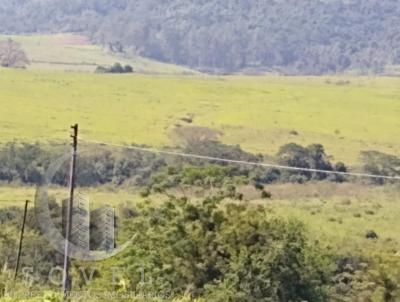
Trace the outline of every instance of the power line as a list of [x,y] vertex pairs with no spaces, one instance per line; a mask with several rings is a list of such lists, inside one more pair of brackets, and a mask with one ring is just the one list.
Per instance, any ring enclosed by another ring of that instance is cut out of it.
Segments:
[[156,154],[160,154],[176,156],[188,158],[208,160],[209,161],[214,161],[226,163],[239,164],[251,166],[270,168],[275,168],[281,170],[299,171],[308,172],[321,173],[326,174],[348,176],[370,178],[392,180],[400,180],[400,177],[371,174],[352,172],[345,172],[324,170],[308,168],[304,168],[287,166],[274,164],[254,162],[230,159],[208,156],[173,151],[161,150],[152,148],[148,148],[135,146],[128,146],[117,144],[111,143],[92,140],[79,139],[80,141],[85,142],[91,144],[103,145],[116,147],[123,148],[131,150],[141,151]]

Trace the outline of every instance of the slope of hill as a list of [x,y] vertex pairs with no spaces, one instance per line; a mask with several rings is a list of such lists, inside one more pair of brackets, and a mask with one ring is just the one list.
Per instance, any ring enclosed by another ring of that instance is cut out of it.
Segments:
[[126,56],[108,51],[100,46],[92,44],[86,37],[75,34],[63,33],[65,34],[56,34],[40,35],[36,34],[30,35],[0,35],[0,40],[2,40],[10,38],[20,43],[27,55],[31,63],[28,67],[30,69],[38,69],[68,71],[94,71],[98,65],[109,66],[117,62],[131,65],[136,72],[158,74],[193,74],[197,72],[184,67],[159,62],[134,55]]
[[392,0],[301,0],[270,0],[266,1],[238,0],[183,1],[179,0],[162,1],[156,0],[76,0],[72,1],[58,0],[3,0],[0,9],[0,31],[4,33],[39,32],[84,32],[95,41],[117,51],[129,52],[166,62],[183,65],[202,70],[223,72],[248,71],[275,71],[292,74],[321,74],[351,71],[366,73],[376,73],[395,72],[400,64],[400,2]]
[[357,162],[360,151],[372,149],[394,154],[400,154],[398,135],[400,131],[400,78],[365,78],[351,77],[346,80],[342,78],[284,77],[230,77],[117,75],[62,73],[0,69],[0,141],[5,142],[17,139],[21,141],[46,141],[54,139],[68,140],[69,124],[80,122],[82,137],[120,143],[141,143],[153,146],[175,145],[174,135],[177,128],[204,127],[215,130],[224,143],[239,144],[248,151],[274,155],[280,146],[286,143],[295,142],[302,144],[323,143],[328,153],[349,164]]

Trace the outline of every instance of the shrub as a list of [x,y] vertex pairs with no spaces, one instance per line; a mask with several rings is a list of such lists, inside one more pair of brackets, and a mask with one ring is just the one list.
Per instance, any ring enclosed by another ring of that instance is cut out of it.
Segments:
[[176,295],[182,295],[188,291],[195,297],[203,297],[208,301],[257,301],[261,299],[276,301],[326,301],[325,285],[329,282],[329,270],[325,263],[328,258],[318,249],[307,242],[304,225],[295,220],[285,220],[271,217],[261,208],[255,208],[248,205],[230,205],[221,210],[220,199],[207,199],[199,203],[190,203],[186,200],[177,199],[167,202],[157,207],[147,207],[142,210],[139,216],[127,223],[127,230],[138,234],[131,246],[117,264],[126,268],[126,273],[131,279],[129,290],[135,291],[139,289],[137,285],[141,278],[137,273],[139,267],[145,266],[147,277],[153,281],[139,286],[142,291],[160,292],[173,289]]
[[95,72],[96,73],[106,73],[110,71],[105,67],[103,66],[97,66]]
[[254,187],[255,187],[256,190],[261,190],[259,191],[264,190],[264,185],[260,183],[255,183]]
[[264,184],[268,184],[272,183],[277,182],[281,179],[281,172],[279,169],[271,168],[266,170],[263,168],[256,168],[249,172],[249,177],[258,183]]
[[[282,165],[292,167],[308,169],[314,169],[328,171],[333,171],[333,168],[326,154],[323,146],[319,144],[315,144],[303,147],[294,143],[290,143],[281,147],[277,155],[279,163]],[[306,171],[293,171],[287,170],[282,173],[282,179],[288,181],[301,183],[308,180],[322,180],[328,178],[326,173]]]
[[365,236],[365,238],[370,239],[378,239],[378,236],[376,232],[372,230],[371,230],[367,232]]
[[[334,171],[344,173],[348,171],[347,167],[344,163],[340,162],[337,162],[334,167]],[[342,182],[346,181],[346,176],[344,175],[339,174],[335,174],[330,176],[330,180],[337,182]]]
[[124,73],[124,69],[120,63],[115,63],[110,69],[110,73]]
[[133,73],[133,71],[134,71],[132,66],[129,65],[125,65],[124,68],[124,73]]
[[126,73],[133,73],[133,67],[129,65],[122,66],[119,62],[116,63],[110,67],[98,66],[97,67],[95,71],[97,73],[115,73],[119,74]]
[[272,198],[272,194],[270,192],[263,190],[261,193],[261,198],[264,199],[268,199]]
[[[400,158],[393,155],[390,155],[376,151],[366,151],[361,153],[361,158],[364,164],[364,171],[369,174],[373,174],[378,175],[395,177],[400,175]],[[370,180],[374,182],[374,183],[379,184],[383,184],[389,181],[381,178],[375,178]]]

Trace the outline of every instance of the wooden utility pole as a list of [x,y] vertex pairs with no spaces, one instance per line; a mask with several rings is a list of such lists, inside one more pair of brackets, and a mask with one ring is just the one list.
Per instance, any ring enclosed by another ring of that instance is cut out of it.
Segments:
[[20,259],[22,250],[23,239],[25,227],[26,220],[29,201],[30,200],[26,200],[25,202],[25,206],[23,220],[21,230],[19,245],[18,253],[17,257],[16,268],[15,266],[14,283],[17,277],[20,263]]
[[71,126],[73,133],[71,137],[73,141],[72,144],[72,153],[70,169],[70,175],[69,184],[70,188],[69,195],[69,200],[67,208],[66,224],[65,245],[64,256],[63,279],[63,287],[64,299],[68,298],[68,293],[71,288],[72,281],[69,274],[70,263],[69,254],[69,246],[71,237],[73,210],[74,197],[75,181],[76,161],[77,153],[78,131],[78,124],[74,124],[76,125]]

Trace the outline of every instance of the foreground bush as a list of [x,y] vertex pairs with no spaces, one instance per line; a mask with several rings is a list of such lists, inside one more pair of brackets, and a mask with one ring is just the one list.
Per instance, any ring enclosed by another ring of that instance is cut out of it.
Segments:
[[[262,208],[242,205],[229,205],[223,210],[217,199],[208,199],[199,204],[192,204],[183,199],[171,201],[157,208],[144,207],[139,215],[127,228],[137,234],[133,247],[122,257],[120,266],[127,267],[127,273],[125,277],[129,282],[129,290],[137,292],[168,292],[175,296],[190,295],[194,297],[203,297],[210,301],[326,301],[325,287],[328,283],[329,271],[325,257],[307,241],[304,226],[298,221],[268,217]],[[145,280],[141,280],[137,272],[144,268]]]

